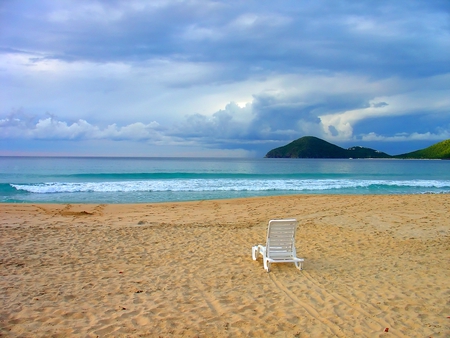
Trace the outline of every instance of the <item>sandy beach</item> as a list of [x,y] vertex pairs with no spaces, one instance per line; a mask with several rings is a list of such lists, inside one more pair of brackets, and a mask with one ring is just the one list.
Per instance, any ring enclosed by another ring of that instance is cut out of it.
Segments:
[[[349,337],[450,337],[450,195],[395,195],[383,196],[301,195],[261,198],[153,204],[111,205],[0,204],[0,337]],[[305,258],[304,271],[298,271],[293,264],[274,264],[268,274],[263,268],[262,260],[252,261],[251,246],[265,243],[267,223],[271,219],[292,217],[298,220],[297,244],[298,256]]]

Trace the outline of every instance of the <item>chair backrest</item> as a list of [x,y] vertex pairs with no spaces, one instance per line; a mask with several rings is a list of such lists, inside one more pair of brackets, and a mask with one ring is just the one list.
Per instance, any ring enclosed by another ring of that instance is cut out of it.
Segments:
[[297,219],[283,219],[281,220],[270,220],[269,223],[267,234],[266,252],[268,257],[276,259],[281,259],[291,257],[295,257],[296,253],[295,244],[295,237],[297,225]]

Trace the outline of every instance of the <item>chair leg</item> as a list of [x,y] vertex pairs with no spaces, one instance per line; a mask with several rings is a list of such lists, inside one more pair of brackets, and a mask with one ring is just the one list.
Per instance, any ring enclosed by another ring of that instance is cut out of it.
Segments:
[[270,270],[270,262],[265,258],[267,257],[263,257],[264,268],[268,273]]
[[252,249],[252,258],[253,260],[257,260],[257,257],[259,253],[259,247],[257,246],[253,246]]
[[295,266],[296,264],[297,269],[302,270],[303,268],[303,262],[294,262]]

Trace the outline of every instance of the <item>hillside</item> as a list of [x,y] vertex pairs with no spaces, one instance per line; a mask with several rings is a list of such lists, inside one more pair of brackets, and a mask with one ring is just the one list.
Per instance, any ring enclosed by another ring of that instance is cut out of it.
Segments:
[[427,148],[404,154],[393,156],[373,149],[357,146],[346,149],[340,147],[318,138],[310,136],[306,136],[298,139],[284,146],[273,149],[266,154],[265,158],[386,158],[409,159],[450,159],[450,139],[435,144]]
[[408,159],[450,159],[450,139],[440,142],[435,144],[427,148],[408,153],[395,156],[395,158]]
[[359,147],[352,147],[348,149],[345,149],[315,137],[307,136],[296,140],[284,146],[272,150],[267,153],[265,157],[268,158],[390,158],[390,155],[369,148]]

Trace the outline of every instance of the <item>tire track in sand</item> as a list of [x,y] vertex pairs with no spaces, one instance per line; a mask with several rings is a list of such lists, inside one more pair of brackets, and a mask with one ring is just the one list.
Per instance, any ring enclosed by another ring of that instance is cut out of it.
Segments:
[[283,283],[279,281],[275,274],[271,273],[269,277],[275,286],[289,297],[292,301],[306,310],[309,315],[325,325],[332,331],[335,336],[340,337],[346,337],[340,328],[329,320],[325,318],[317,312],[315,308],[299,299],[296,295],[289,290]]
[[[366,318],[366,320],[377,323],[381,328],[391,327],[388,324],[377,319],[372,315],[366,311],[360,308],[354,306],[348,301],[343,297],[337,294],[329,292],[306,271],[304,269],[302,272],[305,278],[312,284],[317,288],[321,290],[321,293],[325,294],[334,299],[338,302],[348,307],[354,311],[357,312]],[[397,337],[408,338],[402,334],[394,329],[390,328],[389,333]]]
[[221,316],[225,311],[218,305],[217,304],[218,300],[214,297],[210,295],[210,293],[206,291],[204,285],[196,278],[191,279],[193,280],[199,291],[201,296],[211,311],[215,316]]
[[[340,295],[337,295],[328,291],[323,287],[307,272],[303,269],[302,273],[306,280],[307,284],[311,285],[308,289],[311,298],[320,299],[326,296],[329,298],[333,298],[336,302],[335,307],[339,307],[343,313],[357,313],[361,316],[363,321],[369,322],[379,326],[376,329],[373,325],[369,325],[376,331],[378,330],[381,332],[385,328],[390,326],[376,319],[375,319],[373,315],[362,309],[356,307],[352,305]],[[295,303],[305,309],[310,316],[321,322],[325,325],[338,337],[345,337],[347,336],[338,325],[327,319],[316,310],[314,306],[300,299],[287,287],[277,278],[275,274],[271,273],[269,277],[275,286],[289,297]],[[389,333],[393,336],[405,338],[407,337],[396,330],[390,327]],[[325,307],[325,300],[321,302]],[[314,292],[318,296],[314,297]]]

